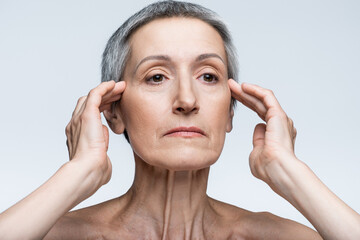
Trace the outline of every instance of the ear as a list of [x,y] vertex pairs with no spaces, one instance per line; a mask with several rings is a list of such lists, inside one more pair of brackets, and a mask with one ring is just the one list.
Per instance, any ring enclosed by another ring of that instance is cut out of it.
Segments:
[[106,119],[109,126],[113,132],[117,134],[121,134],[124,132],[125,126],[119,110],[118,108],[118,104],[114,104],[113,102],[114,106],[113,104],[110,109],[102,111]]
[[233,127],[233,123],[232,125],[234,113],[234,108],[233,104],[231,104],[229,112],[228,121],[226,127],[226,131],[227,133],[231,132],[231,131]]

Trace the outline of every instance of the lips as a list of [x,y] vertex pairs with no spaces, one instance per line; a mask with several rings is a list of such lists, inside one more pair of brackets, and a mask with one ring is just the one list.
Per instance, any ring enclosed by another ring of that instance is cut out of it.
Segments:
[[172,136],[177,137],[175,136],[182,137],[197,137],[206,136],[205,132],[199,128],[197,127],[191,126],[193,127],[178,127],[170,130],[163,136]]

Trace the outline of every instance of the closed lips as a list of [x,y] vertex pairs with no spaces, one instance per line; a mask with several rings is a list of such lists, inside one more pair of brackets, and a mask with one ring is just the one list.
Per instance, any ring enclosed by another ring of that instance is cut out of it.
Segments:
[[182,134],[180,133],[187,134],[196,134],[206,136],[206,134],[200,128],[194,127],[180,127],[172,129],[165,134],[165,136],[168,135],[173,135],[177,133]]

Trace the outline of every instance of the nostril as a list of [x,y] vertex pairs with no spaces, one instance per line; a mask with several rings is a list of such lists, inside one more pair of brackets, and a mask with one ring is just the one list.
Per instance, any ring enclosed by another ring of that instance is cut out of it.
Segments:
[[183,112],[184,110],[184,109],[180,107],[179,106],[176,110],[180,112]]

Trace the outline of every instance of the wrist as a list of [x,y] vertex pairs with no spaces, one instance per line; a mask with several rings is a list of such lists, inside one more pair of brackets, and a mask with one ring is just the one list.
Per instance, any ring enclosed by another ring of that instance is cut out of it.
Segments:
[[75,196],[78,203],[84,200],[89,197],[94,193],[102,186],[101,181],[102,175],[101,177],[100,171],[93,166],[89,165],[81,164],[83,163],[74,159],[64,164],[61,168],[69,178],[68,178],[76,187]]
[[280,161],[272,161],[265,169],[268,181],[268,185],[278,194],[286,199],[291,202],[294,200],[294,195],[298,190],[299,186],[299,182],[303,181],[309,171],[311,171],[305,163],[301,161],[294,155],[288,154],[290,155],[284,156]]

